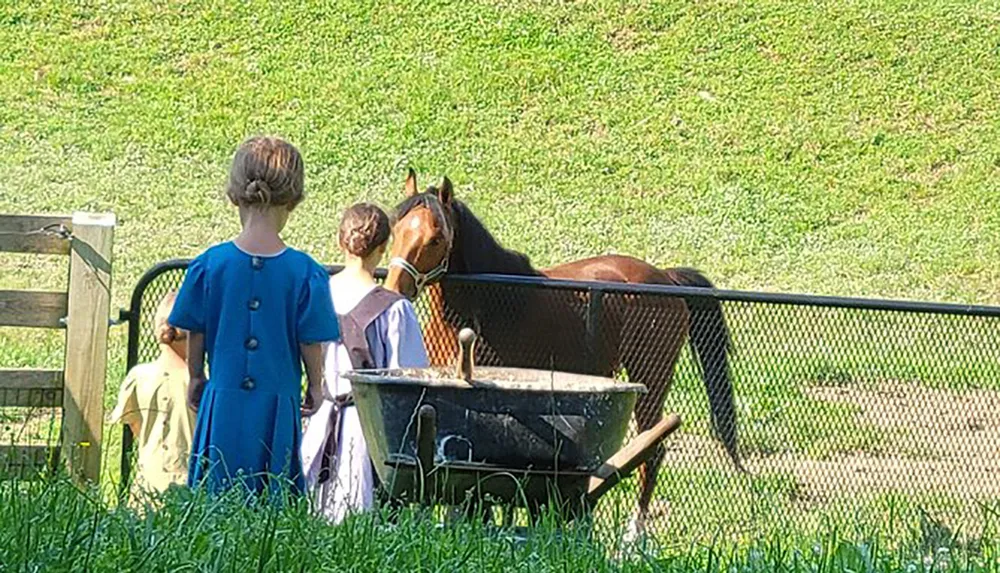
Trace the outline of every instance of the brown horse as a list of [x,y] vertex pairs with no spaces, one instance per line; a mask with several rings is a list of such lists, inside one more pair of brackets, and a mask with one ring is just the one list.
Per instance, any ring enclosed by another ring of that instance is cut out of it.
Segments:
[[[634,413],[639,431],[651,428],[662,418],[665,398],[682,345],[689,334],[706,383],[714,430],[738,469],[743,469],[738,457],[736,417],[728,363],[729,336],[720,305],[715,299],[605,294],[601,308],[601,332],[587,336],[586,305],[574,291],[501,287],[491,294],[481,286],[436,280],[444,275],[479,274],[523,275],[563,279],[689,286],[711,288],[712,284],[696,270],[680,268],[662,270],[636,258],[612,255],[591,258],[541,270],[534,269],[525,255],[502,248],[465,204],[455,199],[451,182],[445,177],[441,185],[419,194],[412,168],[405,182],[406,199],[395,209],[393,228],[394,237],[386,287],[415,299],[426,286],[431,314],[425,328],[425,342],[433,365],[453,364],[457,354],[456,332],[463,326],[471,326],[480,333],[480,351],[506,366],[544,368],[612,376],[623,367],[630,381],[644,384],[649,391],[638,399]],[[663,457],[662,451],[639,470],[640,496],[635,525],[641,531]],[[502,296],[503,305],[490,304],[489,296]]]

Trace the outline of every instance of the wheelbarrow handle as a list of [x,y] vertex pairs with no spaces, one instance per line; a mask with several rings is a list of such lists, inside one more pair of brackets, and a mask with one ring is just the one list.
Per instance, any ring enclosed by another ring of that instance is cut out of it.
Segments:
[[681,424],[680,417],[676,414],[672,414],[657,423],[654,427],[639,434],[597,469],[590,478],[587,496],[588,502],[593,503],[643,463],[652,457],[658,445],[670,434],[679,428]]
[[477,337],[476,333],[470,328],[464,328],[458,333],[459,350],[459,354],[457,366],[457,377],[467,383],[471,384],[474,376],[474,348]]

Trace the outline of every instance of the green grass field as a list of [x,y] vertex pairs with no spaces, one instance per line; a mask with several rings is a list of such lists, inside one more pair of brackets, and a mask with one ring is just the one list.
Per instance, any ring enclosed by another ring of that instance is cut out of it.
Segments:
[[1000,302],[993,263],[1000,251],[995,178],[1000,171],[998,6],[993,3],[786,3],[562,2],[374,3],[370,2],[304,3],[298,8],[207,1],[180,4],[8,2],[0,15],[0,152],[0,209],[13,213],[106,208],[122,217],[117,241],[119,302],[142,270],[166,256],[189,255],[234,233],[239,223],[220,197],[229,158],[241,139],[256,132],[280,133],[299,145],[306,157],[310,198],[291,224],[289,240],[329,262],[337,258],[332,229],[341,208],[360,198],[395,204],[407,165],[429,178],[447,174],[502,240],[544,265],[607,251],[630,253],[663,265],[697,265],[724,287],[981,302]]
[[87,571],[555,571],[771,572],[906,571],[986,572],[996,570],[1000,549],[990,536],[968,546],[946,538],[930,549],[914,539],[896,545],[882,542],[882,529],[894,526],[892,511],[884,513],[885,522],[847,525],[829,524],[816,536],[787,537],[780,531],[761,532],[752,542],[738,548],[720,549],[713,545],[692,544],[679,551],[657,545],[630,548],[592,536],[585,527],[560,527],[547,516],[533,532],[517,532],[462,520],[442,525],[420,511],[406,510],[392,520],[384,512],[352,518],[333,528],[313,517],[302,504],[285,504],[283,508],[245,505],[237,496],[209,499],[177,490],[162,499],[159,511],[143,513],[105,506],[92,492],[81,492],[63,481],[22,486],[0,482],[0,566],[12,570]]
[[[107,210],[118,214],[113,305],[124,307],[139,276],[158,260],[189,256],[238,232],[238,219],[221,195],[229,159],[242,138],[260,132],[283,135],[298,145],[306,159],[308,198],[291,219],[287,240],[325,262],[336,262],[335,227],[341,209],[360,199],[395,205],[407,166],[417,169],[422,186],[445,174],[498,238],[542,266],[607,252],[631,254],[664,266],[696,266],[724,288],[1000,304],[1000,188],[1000,4],[993,2],[572,2],[274,3],[262,2],[11,2],[0,5],[0,213],[36,213]],[[729,309],[740,351],[736,379],[751,454],[792,454],[821,462],[844,452],[883,451],[897,444],[932,444],[925,434],[863,418],[864,404],[829,399],[837,388],[860,392],[898,381],[955,393],[999,390],[992,321],[961,322],[816,313],[812,320],[762,322],[752,309]],[[878,523],[894,493],[872,493],[853,505],[825,499],[803,502],[794,469],[782,468],[756,482],[738,485],[718,456],[679,468],[659,493],[675,502],[669,531],[677,545],[710,537],[713,524],[730,522],[748,487],[765,518],[754,523],[779,531],[786,516],[828,537],[814,504],[823,503],[836,523]],[[63,358],[60,334],[0,328],[0,367],[58,366]],[[63,260],[0,255],[0,288],[59,288],[67,282]],[[708,436],[704,393],[687,357],[667,407],[685,416],[685,440]],[[897,502],[913,528],[920,507],[961,507],[977,528],[961,535],[980,538],[991,514],[970,503],[921,494]],[[124,327],[113,331],[107,403],[124,373]],[[691,492],[709,491],[705,515],[692,514]],[[743,532],[741,559],[762,550]],[[0,415],[2,438],[24,430]],[[906,456],[932,459],[941,452],[905,451]],[[116,432],[111,434],[109,461],[115,460]]]

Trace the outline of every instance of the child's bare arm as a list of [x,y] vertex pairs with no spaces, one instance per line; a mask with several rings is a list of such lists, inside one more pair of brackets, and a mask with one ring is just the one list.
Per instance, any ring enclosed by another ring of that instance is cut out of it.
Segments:
[[200,404],[204,388],[205,382],[204,370],[205,362],[204,334],[191,332],[188,336],[187,347],[187,360],[189,376],[190,381],[188,391],[188,404],[191,409],[197,411]]
[[302,416],[310,416],[318,410],[323,400],[324,373],[323,372],[325,348],[321,343],[299,345],[301,352],[307,379],[307,387],[306,396],[302,408]]

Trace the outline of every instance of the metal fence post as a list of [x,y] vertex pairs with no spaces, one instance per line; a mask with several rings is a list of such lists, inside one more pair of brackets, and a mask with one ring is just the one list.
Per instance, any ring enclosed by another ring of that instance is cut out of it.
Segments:
[[589,289],[586,325],[586,338],[588,353],[589,369],[594,374],[598,374],[599,367],[598,366],[601,362],[601,354],[603,350],[601,343],[601,335],[603,311],[603,303],[604,293],[602,289],[597,288]]

